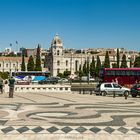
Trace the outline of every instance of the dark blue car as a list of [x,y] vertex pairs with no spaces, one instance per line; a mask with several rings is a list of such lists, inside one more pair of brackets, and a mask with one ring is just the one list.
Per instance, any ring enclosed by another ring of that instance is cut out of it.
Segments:
[[45,79],[38,82],[40,84],[57,84],[58,83],[58,79],[54,77],[49,77]]
[[132,86],[130,92],[133,98],[134,97],[140,96],[140,84],[136,84]]

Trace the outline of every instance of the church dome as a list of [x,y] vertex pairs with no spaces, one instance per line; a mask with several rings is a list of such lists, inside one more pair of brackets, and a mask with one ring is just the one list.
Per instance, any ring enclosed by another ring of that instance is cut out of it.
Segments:
[[58,34],[56,34],[53,39],[51,45],[52,47],[56,46],[54,47],[62,47],[63,46],[62,43],[61,39],[59,38]]

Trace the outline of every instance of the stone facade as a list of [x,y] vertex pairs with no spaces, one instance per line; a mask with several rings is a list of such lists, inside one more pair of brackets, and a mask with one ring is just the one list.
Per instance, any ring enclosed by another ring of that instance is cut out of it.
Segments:
[[[21,57],[0,57],[0,71],[3,72],[8,72],[21,71],[21,67],[22,59]],[[25,64],[27,68],[28,58],[25,57]]]
[[[92,60],[93,55],[96,63],[97,54],[99,56],[102,64],[104,64],[105,56],[107,50],[109,53],[110,61],[110,65],[112,68],[112,64],[115,63],[116,63],[117,58],[116,57],[116,53],[117,49],[86,49],[86,50],[79,53],[78,54],[75,50],[71,50],[73,49],[67,51],[63,48],[63,44],[61,40],[57,34],[56,34],[53,39],[51,43],[51,45],[45,59],[45,67],[50,71],[52,76],[57,76],[58,73],[62,73],[67,70],[72,72],[70,73],[74,75],[75,72],[79,70],[79,66],[81,65],[82,66],[84,65],[85,61],[89,61],[89,64]],[[138,53],[130,52],[126,52],[126,50],[122,49],[120,49],[120,62],[121,64],[121,59],[123,54],[125,53],[126,54],[127,62],[128,67],[130,67],[130,60],[131,58],[134,62],[135,57],[137,54]],[[91,51],[95,52],[97,53],[91,53]]]

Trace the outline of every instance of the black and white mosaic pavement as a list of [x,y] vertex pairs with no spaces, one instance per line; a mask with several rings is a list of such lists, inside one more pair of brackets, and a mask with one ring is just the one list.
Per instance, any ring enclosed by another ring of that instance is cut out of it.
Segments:
[[73,134],[82,133],[87,133],[100,134],[100,133],[104,134],[108,133],[109,134],[140,134],[140,128],[136,127],[125,127],[121,126],[119,127],[103,126],[102,127],[98,126],[90,126],[92,127],[84,126],[60,126],[62,127],[58,126],[1,126],[0,133],[7,134],[15,133],[19,134],[24,133],[42,133],[57,134],[62,133],[60,134],[65,134],[69,133]]
[[[115,134],[140,134],[140,114],[139,105],[140,107],[139,99],[132,99],[124,100],[120,97],[113,100],[109,97],[97,97],[91,96],[90,102],[87,96],[79,95],[78,97],[71,95],[72,97],[69,99],[52,95],[39,94],[44,98],[46,97],[50,99],[49,102],[36,102],[37,97],[36,100],[26,97],[29,102],[14,102],[7,104],[3,104],[5,103],[0,104],[0,133],[8,134],[11,133],[48,133],[52,134],[57,133],[61,133],[65,134],[70,133],[89,133],[98,134],[102,133]],[[22,98],[22,95],[17,95],[18,97]],[[77,101],[81,98],[83,98],[82,101]],[[85,97],[85,102],[84,100]],[[93,98],[93,103],[92,101]]]

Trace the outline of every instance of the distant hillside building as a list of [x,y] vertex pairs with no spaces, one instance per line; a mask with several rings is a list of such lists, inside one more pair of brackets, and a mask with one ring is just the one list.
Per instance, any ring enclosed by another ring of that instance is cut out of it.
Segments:
[[7,55],[11,53],[12,51],[11,47],[7,48],[5,48],[4,53],[4,55]]

